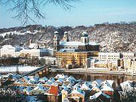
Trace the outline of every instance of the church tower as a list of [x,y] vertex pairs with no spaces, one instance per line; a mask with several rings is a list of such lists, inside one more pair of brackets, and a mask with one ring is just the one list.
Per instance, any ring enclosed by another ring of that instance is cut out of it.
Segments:
[[84,32],[82,33],[81,42],[85,44],[89,44],[89,38],[87,32]]
[[68,36],[68,32],[66,30],[64,33],[63,40],[64,42],[68,42],[69,40]]
[[55,31],[54,33],[53,42],[53,46],[55,51],[58,51],[59,49],[59,45],[60,39],[58,31]]

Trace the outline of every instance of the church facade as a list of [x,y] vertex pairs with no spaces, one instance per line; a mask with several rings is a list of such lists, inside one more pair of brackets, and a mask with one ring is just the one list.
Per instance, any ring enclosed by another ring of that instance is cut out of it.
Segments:
[[57,57],[57,62],[58,66],[63,67],[61,68],[65,68],[68,67],[66,68],[72,67],[70,68],[77,67],[85,67],[87,63],[87,60],[89,57],[98,56],[99,48],[99,44],[98,44],[94,42],[90,42],[89,39],[88,34],[85,32],[83,32],[82,36],[80,40],[81,41],[69,41],[68,32],[64,32],[64,35],[62,39],[59,38],[57,30],[54,34],[53,43],[54,49],[56,53],[55,52],[56,59]]

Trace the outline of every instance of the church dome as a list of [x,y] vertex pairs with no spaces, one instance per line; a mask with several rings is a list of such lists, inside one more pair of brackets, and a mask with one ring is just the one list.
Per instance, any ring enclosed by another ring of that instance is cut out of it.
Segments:
[[54,34],[58,34],[58,31],[55,31]]
[[82,35],[84,37],[88,37],[88,33],[87,32],[83,32]]
[[65,30],[64,34],[68,34],[67,30],[66,32]]

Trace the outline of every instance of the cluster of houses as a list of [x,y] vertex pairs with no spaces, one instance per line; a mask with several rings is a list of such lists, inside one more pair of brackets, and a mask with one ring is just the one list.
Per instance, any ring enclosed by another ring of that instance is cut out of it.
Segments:
[[51,101],[58,102],[62,101],[63,102],[66,100],[80,102],[85,102],[89,100],[97,100],[95,99],[105,100],[106,102],[110,102],[110,100],[112,100],[114,92],[113,85],[114,81],[112,80],[104,80],[106,81],[101,80],[89,81],[84,81],[80,79],[78,80],[71,76],[69,76],[61,74],[58,74],[54,77],[49,78],[45,77],[40,78],[37,76],[25,76],[19,79],[19,80],[14,76],[12,80],[14,80],[13,86],[16,86],[17,89],[16,90],[19,94],[32,95],[37,95],[42,94],[47,96],[49,98],[46,100]]
[[[37,76],[26,76],[22,77],[21,75],[13,74],[9,74],[5,75],[1,75],[0,79],[5,78],[11,78],[9,79],[15,82],[9,86],[15,86],[15,90],[17,94],[27,95],[30,96],[43,95],[43,96],[46,101],[53,102],[64,102],[68,101],[73,102],[79,102],[96,101],[97,99],[97,102],[110,102],[115,98],[114,96],[116,87],[115,84],[114,80],[102,80],[98,79],[93,81],[86,81],[79,79],[78,80],[73,77],[74,76],[69,76],[62,74],[58,74],[54,77],[49,77],[51,78],[45,77],[40,78]],[[123,98],[127,91],[128,92],[134,91],[135,88],[136,90],[136,83],[135,83],[132,81],[124,81],[126,82],[122,82],[119,86],[118,94]]]

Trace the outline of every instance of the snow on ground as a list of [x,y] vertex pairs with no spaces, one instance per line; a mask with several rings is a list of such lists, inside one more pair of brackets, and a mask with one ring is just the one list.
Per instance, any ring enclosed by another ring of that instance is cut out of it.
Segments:
[[5,37],[7,35],[11,35],[9,34],[14,35],[12,34],[20,35],[24,35],[30,33],[31,34],[35,34],[39,31],[35,30],[34,31],[34,32],[29,31],[23,32],[17,31],[13,31],[2,33],[1,32],[0,36]]
[[[17,66],[1,66],[0,69],[0,73],[14,72],[16,72],[17,70]],[[20,72],[29,72],[34,70],[38,68],[39,67],[29,66],[18,66],[18,71]]]

